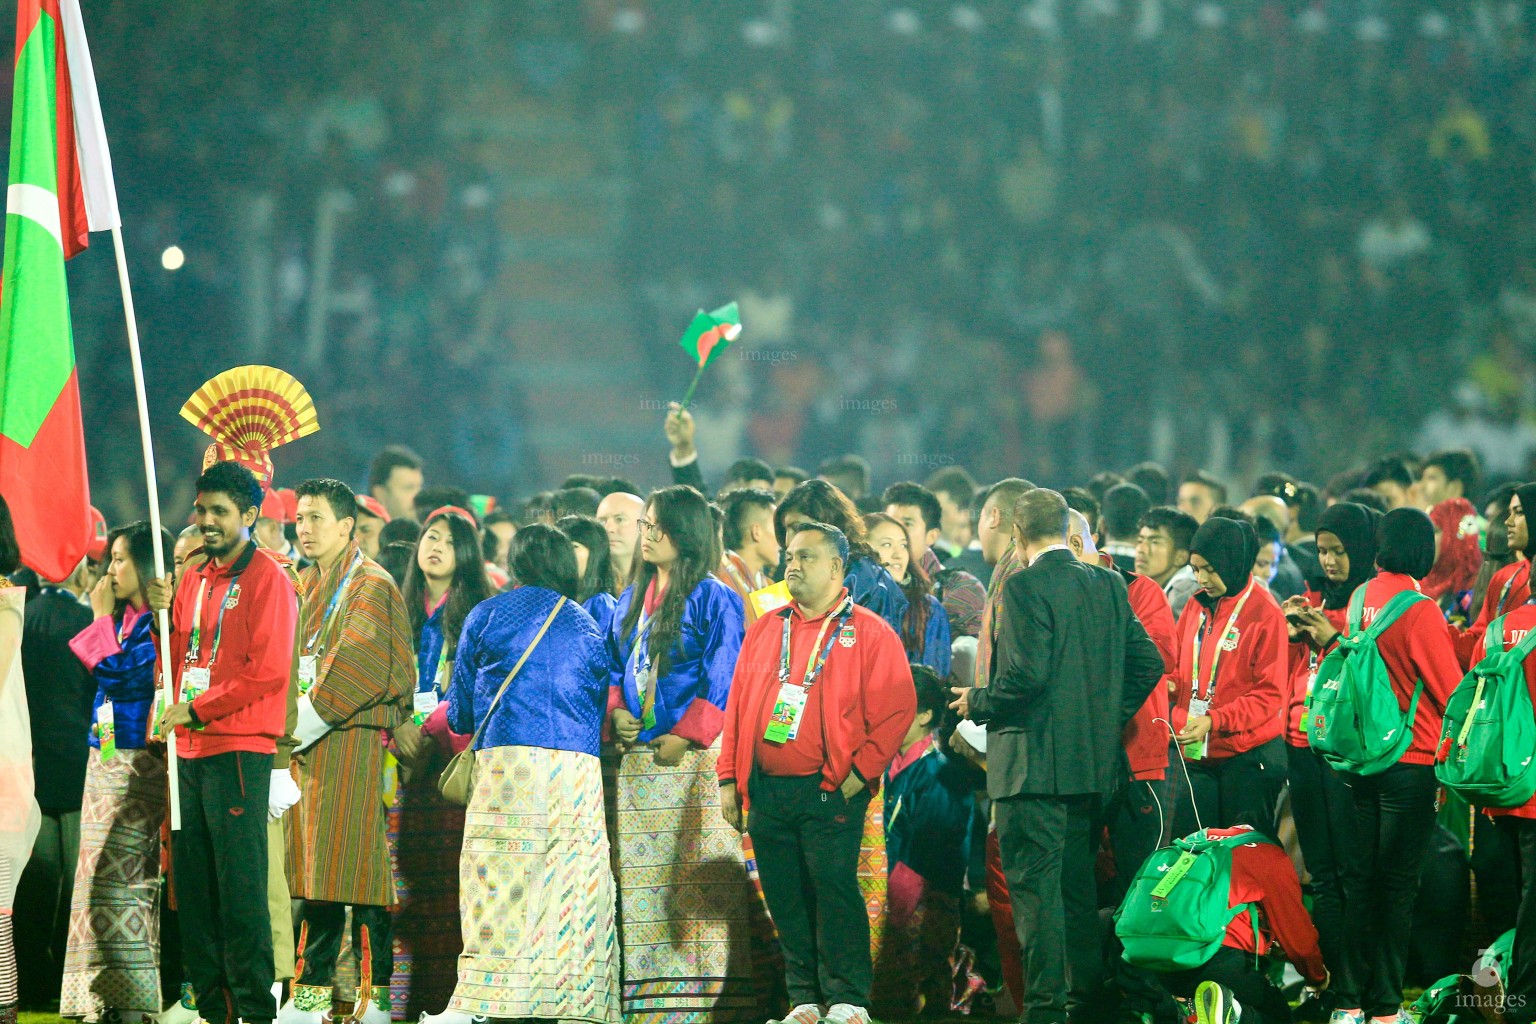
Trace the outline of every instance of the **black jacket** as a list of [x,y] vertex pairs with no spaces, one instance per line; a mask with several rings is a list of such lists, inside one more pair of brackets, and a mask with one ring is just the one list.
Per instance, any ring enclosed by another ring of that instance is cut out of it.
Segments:
[[44,812],[79,811],[82,801],[96,686],[92,677],[69,647],[69,641],[93,622],[93,613],[65,590],[50,587],[31,593],[25,607],[22,646],[22,660],[32,736],[36,797]]
[[1131,610],[1125,582],[1118,572],[1078,562],[1068,550],[1042,553],[1035,564],[1015,574],[1003,588],[1002,615],[989,686],[970,692],[971,719],[988,724],[988,788],[990,796],[1110,794],[1128,777],[1122,731],[1165,673],[1162,657]]

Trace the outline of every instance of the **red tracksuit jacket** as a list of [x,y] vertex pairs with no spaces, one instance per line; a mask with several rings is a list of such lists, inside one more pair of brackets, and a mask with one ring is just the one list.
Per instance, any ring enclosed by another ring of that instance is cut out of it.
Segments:
[[[1309,747],[1308,736],[1300,731],[1301,715],[1315,676],[1315,671],[1324,656],[1323,652],[1315,652],[1307,642],[1289,643],[1289,668],[1290,688],[1285,717],[1285,737],[1288,745],[1303,748]],[[1346,625],[1347,609],[1323,609],[1324,615],[1336,630],[1343,632]],[[1322,608],[1323,596],[1308,589],[1304,596],[1313,607]]]
[[[1168,766],[1169,730],[1159,719],[1169,722],[1169,694],[1166,678],[1159,682],[1124,730],[1123,736],[1133,778],[1138,780],[1163,779]],[[1177,667],[1176,626],[1166,594],[1152,579],[1130,572],[1127,577],[1129,601],[1133,612],[1162,656],[1166,673],[1173,673]]]
[[1456,650],[1462,668],[1466,670],[1476,663],[1473,652],[1487,627],[1494,619],[1524,605],[1531,597],[1530,578],[1531,562],[1521,558],[1497,572],[1491,579],[1481,608],[1475,621],[1466,629],[1455,634]]
[[[1263,586],[1252,582],[1252,592],[1237,620],[1238,638],[1235,650],[1222,652],[1210,714],[1213,722],[1205,756],[1212,759],[1227,758],[1256,748],[1280,735],[1289,690],[1288,639],[1284,616],[1272,595]],[[1207,611],[1197,596],[1189,601],[1180,617],[1177,643],[1178,665],[1172,715],[1175,730],[1182,730],[1187,721],[1193,683],[1193,662],[1196,634],[1201,631],[1200,671],[1203,688],[1227,624],[1242,592],[1222,596],[1213,612]]]
[[[1536,629],[1536,605],[1522,605],[1506,613],[1504,627],[1504,646],[1506,650],[1520,642],[1532,629]],[[1536,819],[1536,796],[1525,804],[1514,808],[1488,808],[1487,813],[1494,816],[1507,816],[1531,819]],[[1534,702],[1536,702],[1536,652],[1532,652],[1523,662],[1526,684]],[[1476,665],[1485,656],[1486,632],[1478,640],[1472,656],[1472,664]]]
[[[1260,908],[1260,937],[1267,949],[1277,943],[1308,984],[1321,985],[1327,977],[1319,946],[1317,931],[1303,903],[1300,883],[1293,865],[1281,847],[1269,842],[1257,842],[1233,849],[1229,906],[1255,902]],[[1244,911],[1228,924],[1222,946],[1249,953],[1254,953],[1254,930],[1249,911]],[[1254,831],[1245,825],[1226,829],[1208,829],[1209,836],[1222,837]]]

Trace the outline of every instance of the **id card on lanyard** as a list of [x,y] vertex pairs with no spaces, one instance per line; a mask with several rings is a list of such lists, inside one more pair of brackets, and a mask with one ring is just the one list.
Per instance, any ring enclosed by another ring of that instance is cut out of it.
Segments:
[[316,645],[324,635],[328,635],[334,619],[340,607],[342,597],[362,560],[362,552],[359,550],[331,598],[319,626],[304,645],[299,660],[299,696],[306,695],[316,682],[319,661],[323,658],[324,651],[323,644],[316,654]]
[[418,688],[413,697],[413,723],[420,727],[435,712],[440,701],[440,692],[443,687],[447,664],[445,640],[439,654],[435,671],[430,679],[424,680],[424,687]]
[[211,687],[211,672],[219,652],[226,612],[238,605],[240,594],[239,579],[255,555],[256,547],[254,542],[248,541],[244,550],[232,566],[229,583],[217,617],[207,665],[201,666],[197,664],[202,658],[202,630],[205,596],[210,596],[211,589],[206,576],[201,577],[194,607],[194,617],[187,650],[182,678],[181,701],[191,703]]
[[[1192,640],[1191,691],[1187,719],[1208,715],[1214,702],[1220,663],[1223,652],[1237,649],[1240,635],[1236,627],[1239,616],[1257,584],[1251,579],[1239,597],[1221,633],[1217,648],[1214,652],[1204,694],[1201,693],[1201,658],[1207,613],[1203,608]],[[1208,735],[1197,743],[1185,746],[1184,751],[1187,758],[1197,760],[1204,756],[1208,742]]]
[[[833,643],[840,640],[845,647],[851,647],[854,641],[853,628],[849,621],[852,611],[852,600],[846,596],[842,603],[824,618],[811,648],[801,682],[797,684],[791,680],[790,665],[791,634],[793,611],[785,611],[779,674],[779,691],[763,738],[769,742],[782,743],[795,739],[812,688],[824,667]],[[832,631],[834,620],[838,628]]]

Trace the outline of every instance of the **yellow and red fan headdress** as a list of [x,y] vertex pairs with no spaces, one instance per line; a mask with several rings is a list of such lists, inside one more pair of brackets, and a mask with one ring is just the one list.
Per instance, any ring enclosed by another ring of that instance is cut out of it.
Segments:
[[250,468],[265,489],[271,486],[273,467],[269,454],[272,449],[318,431],[319,425],[313,402],[302,384],[286,372],[270,366],[250,365],[225,370],[205,383],[179,410],[182,417],[215,439],[204,455],[203,469],[221,461],[233,461]]

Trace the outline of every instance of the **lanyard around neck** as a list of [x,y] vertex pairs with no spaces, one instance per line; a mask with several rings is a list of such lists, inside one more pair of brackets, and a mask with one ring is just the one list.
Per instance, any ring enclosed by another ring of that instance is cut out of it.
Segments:
[[[806,689],[812,687],[823,669],[838,632],[851,616],[853,603],[851,597],[845,597],[841,603],[824,617],[811,650],[800,685]],[[793,610],[785,610],[781,649],[779,679],[781,687],[790,683],[790,653]],[[839,630],[831,630],[835,620]]]
[[361,563],[363,556],[360,549],[356,554],[349,567],[329,601],[327,608],[320,625],[309,639],[305,646],[305,653],[312,652],[322,633],[326,633],[339,607],[341,599],[352,577]]
[[[245,549],[232,566],[229,582],[224,599],[221,603],[210,652],[208,668],[212,667],[220,647],[225,614],[238,599],[238,581],[254,556],[256,548],[254,542],[247,541]],[[201,627],[205,592],[209,591],[207,576],[200,576],[198,593],[194,608],[194,619],[187,654],[187,664],[194,664],[201,659],[202,647]]]
[[[1232,636],[1239,616],[1256,586],[1255,582],[1250,579],[1237,601],[1223,631],[1217,648],[1213,656],[1204,699],[1209,703],[1213,701],[1221,657],[1228,641]],[[1198,625],[1192,642],[1193,654],[1191,670],[1192,674],[1192,697],[1200,700],[1200,660],[1207,613],[1202,607]]]

